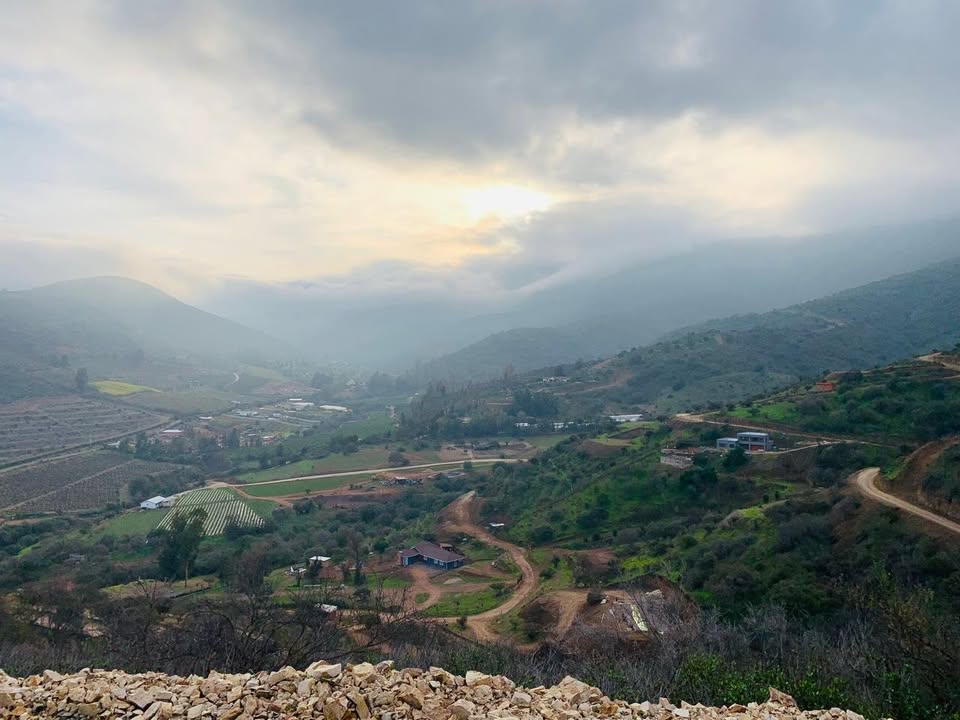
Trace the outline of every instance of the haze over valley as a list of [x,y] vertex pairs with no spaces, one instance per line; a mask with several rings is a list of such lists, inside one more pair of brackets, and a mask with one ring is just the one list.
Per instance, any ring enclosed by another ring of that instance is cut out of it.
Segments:
[[538,2],[107,2],[6,4],[0,26],[0,717],[389,720],[687,718],[958,720],[960,708],[960,191],[957,6],[946,2]]

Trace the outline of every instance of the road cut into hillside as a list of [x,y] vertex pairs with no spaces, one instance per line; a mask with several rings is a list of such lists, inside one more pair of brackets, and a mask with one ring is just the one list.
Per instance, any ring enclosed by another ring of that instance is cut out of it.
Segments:
[[900,498],[885,492],[877,488],[875,483],[880,474],[880,468],[874,467],[861,470],[853,474],[850,478],[850,483],[867,497],[888,506],[896,508],[935,524],[960,536],[960,523],[955,522]]

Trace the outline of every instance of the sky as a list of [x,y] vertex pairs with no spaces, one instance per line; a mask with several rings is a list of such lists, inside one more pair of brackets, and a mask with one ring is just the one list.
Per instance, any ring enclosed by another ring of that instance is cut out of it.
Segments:
[[370,292],[435,284],[476,295],[527,290],[729,238],[783,237],[955,213],[960,173],[960,97],[955,88],[960,61],[960,4],[948,1],[768,0],[688,1],[550,0],[294,2],[0,0],[0,286],[12,289],[83,275],[123,273],[190,298],[227,282]]

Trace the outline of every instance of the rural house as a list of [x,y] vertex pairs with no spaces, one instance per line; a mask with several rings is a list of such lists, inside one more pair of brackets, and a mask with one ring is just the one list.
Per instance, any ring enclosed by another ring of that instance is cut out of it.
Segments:
[[442,547],[429,541],[422,541],[411,548],[399,552],[399,559],[400,565],[406,567],[418,561],[445,569],[462,567],[466,558],[452,550],[452,546]]

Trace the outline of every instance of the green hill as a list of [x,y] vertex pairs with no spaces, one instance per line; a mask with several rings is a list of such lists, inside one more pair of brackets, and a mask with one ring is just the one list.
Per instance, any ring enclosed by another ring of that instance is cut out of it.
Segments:
[[621,354],[610,369],[626,368],[631,375],[623,386],[607,391],[607,396],[621,403],[653,403],[661,411],[697,409],[763,394],[806,378],[818,377],[827,371],[868,368],[935,349],[954,346],[960,337],[960,258],[770,313],[740,316],[709,322],[673,334],[668,340]]

